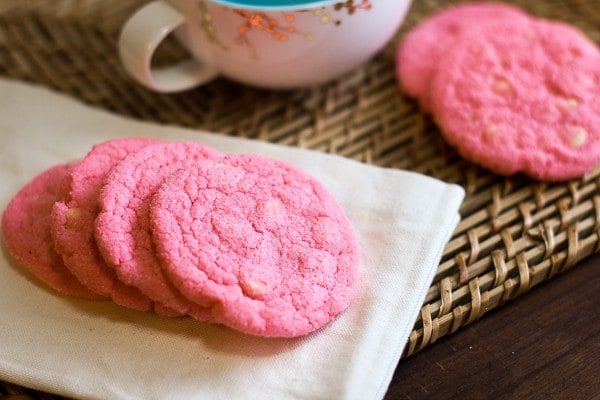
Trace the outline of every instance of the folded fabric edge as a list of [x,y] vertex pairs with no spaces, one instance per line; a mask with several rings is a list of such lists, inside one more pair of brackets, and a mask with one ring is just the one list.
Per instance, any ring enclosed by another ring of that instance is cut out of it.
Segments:
[[465,196],[464,188],[449,183],[448,188],[448,201],[446,210],[457,210],[453,214],[448,213],[448,219],[445,224],[440,225],[446,227],[445,231],[440,231],[439,240],[439,246],[435,249],[435,253],[430,260],[430,264],[427,268],[428,273],[423,278],[418,288],[419,295],[413,305],[410,315],[410,325],[398,336],[402,339],[397,342],[393,352],[394,356],[390,361],[386,369],[386,373],[382,378],[378,389],[374,396],[374,400],[379,400],[383,399],[388,389],[409,337],[410,333],[425,299],[426,295],[435,275],[445,247],[450,239],[460,220],[460,216],[458,210]]

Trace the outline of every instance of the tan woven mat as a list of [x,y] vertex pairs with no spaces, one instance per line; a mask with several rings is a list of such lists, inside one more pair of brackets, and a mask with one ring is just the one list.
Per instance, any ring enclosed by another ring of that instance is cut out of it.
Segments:
[[[140,1],[94,0],[12,1],[0,0],[0,75],[42,84],[92,105],[141,119],[157,121],[320,150],[383,166],[417,171],[464,187],[468,195],[461,209],[462,219],[447,247],[404,353],[404,358],[482,317],[488,311],[515,299],[541,282],[569,269],[579,260],[599,251],[600,219],[600,168],[581,179],[559,184],[541,184],[523,177],[501,178],[464,161],[444,142],[430,119],[419,111],[415,102],[403,96],[397,88],[394,75],[394,50],[400,37],[426,15],[450,2],[443,0],[415,0],[406,22],[393,42],[370,62],[332,83],[311,89],[283,92],[272,92],[249,88],[224,80],[217,80],[201,88],[181,94],[162,95],[150,92],[133,83],[121,68],[115,49],[119,29],[127,17],[140,5]],[[513,1],[535,15],[566,21],[578,27],[600,44],[600,6],[593,0]],[[183,56],[183,51],[173,42],[168,41],[159,51],[157,62],[168,62]],[[33,395],[9,384],[2,384],[0,392]]]

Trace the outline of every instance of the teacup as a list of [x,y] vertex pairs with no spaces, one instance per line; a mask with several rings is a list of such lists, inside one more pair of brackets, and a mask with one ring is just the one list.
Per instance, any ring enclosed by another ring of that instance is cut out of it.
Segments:
[[[158,0],[145,5],[128,20],[122,30],[118,45],[121,60],[129,74],[148,88],[161,92],[174,92],[193,88],[220,76],[245,84],[264,88],[287,89],[320,84],[335,78],[369,60],[390,41],[403,21],[410,5],[411,0]],[[191,54],[189,60],[165,67],[157,68],[152,65],[153,56],[160,43],[172,32]]]

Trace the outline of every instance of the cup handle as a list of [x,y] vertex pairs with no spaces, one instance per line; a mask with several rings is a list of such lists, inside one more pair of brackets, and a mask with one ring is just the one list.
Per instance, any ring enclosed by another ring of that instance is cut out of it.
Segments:
[[186,90],[210,81],[218,76],[218,72],[215,67],[197,61],[193,58],[174,65],[161,68],[152,68],[152,58],[158,46],[165,38],[179,27],[186,23],[185,17],[171,6],[162,1],[154,1],[141,8],[127,21],[122,30],[118,43],[118,50],[121,61],[128,73],[139,82],[149,88],[161,92],[174,92]]

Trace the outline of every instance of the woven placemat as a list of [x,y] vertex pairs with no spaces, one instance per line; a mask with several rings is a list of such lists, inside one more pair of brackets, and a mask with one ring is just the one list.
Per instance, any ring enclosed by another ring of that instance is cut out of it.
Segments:
[[[397,88],[394,73],[394,48],[404,33],[426,15],[453,2],[419,0],[414,2],[406,22],[389,46],[369,62],[334,82],[310,89],[280,92],[267,91],[246,87],[221,79],[186,93],[165,95],[150,92],[131,81],[122,69],[115,50],[119,30],[123,23],[143,1],[92,0],[18,1],[2,0],[0,4],[0,75],[44,85],[94,106],[137,118],[264,140],[334,153],[368,163],[415,171],[463,186],[468,193],[461,211],[461,221],[448,244],[403,356],[407,357],[480,318],[488,311],[512,301],[541,282],[569,269],[581,259],[599,251],[600,219],[600,167],[582,179],[556,184],[539,183],[521,176],[502,178],[465,161],[443,141],[431,119],[420,111],[414,101],[404,96]],[[529,2],[512,1],[535,15],[566,21],[578,27],[593,40],[600,44],[600,7],[590,0],[550,0]],[[183,50],[173,41],[166,41],[155,58],[157,63],[167,63],[185,56]],[[53,398],[7,383],[1,383],[0,395],[15,394],[20,398]]]

